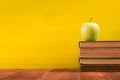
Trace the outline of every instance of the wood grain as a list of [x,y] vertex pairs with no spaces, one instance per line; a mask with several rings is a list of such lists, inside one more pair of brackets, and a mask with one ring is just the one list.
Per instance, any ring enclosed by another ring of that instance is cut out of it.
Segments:
[[115,74],[117,73],[115,72],[82,72],[81,74],[80,72],[81,80],[120,80],[120,76],[119,78],[120,74],[120,73]]
[[79,69],[51,69],[53,70],[47,69],[35,69],[37,70],[33,69],[35,70],[0,70],[0,80],[120,80],[120,72],[80,72]]

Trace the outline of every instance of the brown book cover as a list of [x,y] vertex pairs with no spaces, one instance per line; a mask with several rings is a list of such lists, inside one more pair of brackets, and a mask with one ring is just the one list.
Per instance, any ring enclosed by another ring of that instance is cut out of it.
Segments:
[[84,58],[80,59],[80,64],[85,64],[89,65],[94,64],[120,64],[120,59],[113,59],[115,58],[111,59],[113,58],[109,59],[105,58],[104,59],[102,58],[94,59],[88,58],[90,59],[82,59]]
[[108,47],[112,47],[110,48],[115,47],[120,47],[120,41],[79,41],[79,48],[95,48],[100,47],[102,48],[105,47],[103,48]]
[[102,48],[104,49],[95,48],[91,49],[87,48],[89,49],[80,49],[80,56],[86,56],[91,57],[89,56],[98,57],[111,56],[115,57],[119,56],[120,58],[120,48]]
[[110,72],[115,72],[113,71],[117,72],[120,71],[120,65],[116,65],[118,64],[114,65],[110,64],[112,65],[100,65],[102,64],[98,65],[93,65],[95,64],[89,65],[82,65],[81,63],[80,67],[80,71],[85,72],[92,72],[90,71],[95,72],[107,72],[105,71]]

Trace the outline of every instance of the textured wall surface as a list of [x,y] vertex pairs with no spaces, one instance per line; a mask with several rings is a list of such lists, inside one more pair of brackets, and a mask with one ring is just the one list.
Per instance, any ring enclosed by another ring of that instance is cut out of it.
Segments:
[[120,40],[120,1],[118,0],[0,0],[0,68],[53,68],[78,68],[78,58],[79,54],[78,43],[79,40],[82,40],[80,32],[81,25],[85,22],[89,21],[89,20],[91,16],[94,18],[93,21],[99,24],[101,29],[101,31],[100,36],[98,40]]

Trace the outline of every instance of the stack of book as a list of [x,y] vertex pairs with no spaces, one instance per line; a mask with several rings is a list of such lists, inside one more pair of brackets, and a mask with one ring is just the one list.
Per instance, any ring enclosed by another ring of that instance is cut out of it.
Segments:
[[120,41],[99,41],[89,42],[85,41],[81,41],[79,42],[80,54],[79,60],[80,64],[80,70],[83,71],[120,71]]

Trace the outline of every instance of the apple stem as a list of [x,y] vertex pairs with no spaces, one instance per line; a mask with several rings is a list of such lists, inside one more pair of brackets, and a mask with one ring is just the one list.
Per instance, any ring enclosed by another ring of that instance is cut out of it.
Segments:
[[89,21],[89,24],[93,18],[92,16]]

